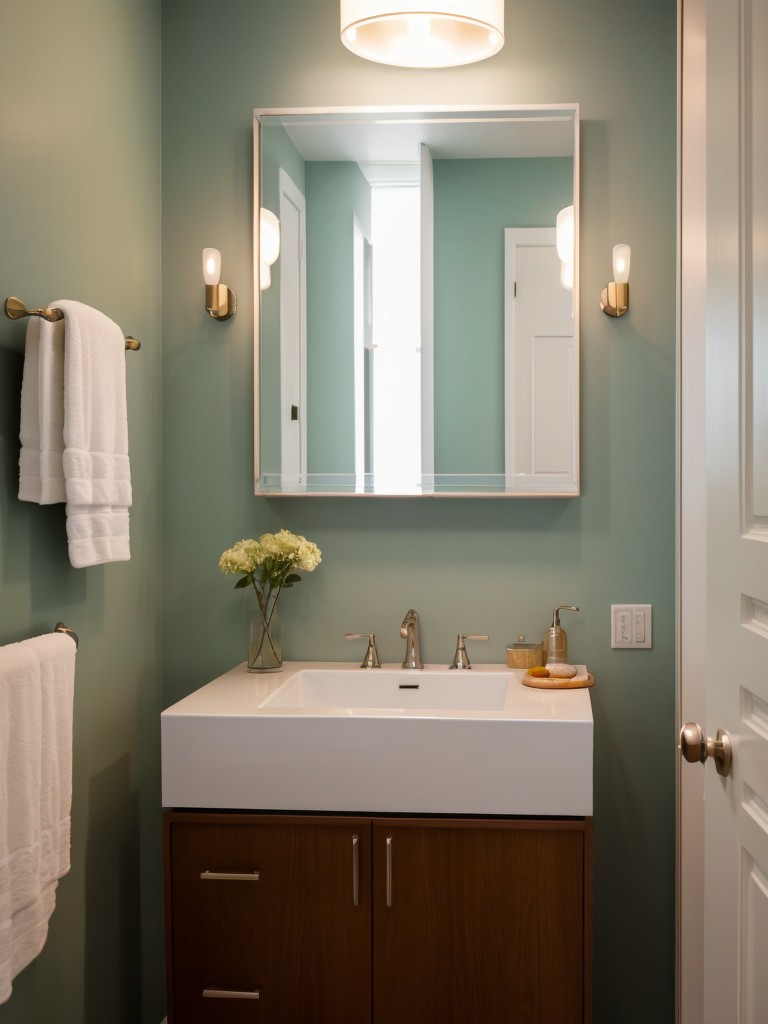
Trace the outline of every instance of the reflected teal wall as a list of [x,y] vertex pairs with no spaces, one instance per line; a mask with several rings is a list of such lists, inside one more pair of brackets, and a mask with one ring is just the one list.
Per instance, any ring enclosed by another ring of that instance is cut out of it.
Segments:
[[[218,556],[233,541],[282,526],[301,531],[323,548],[323,564],[285,597],[287,656],[352,659],[343,631],[375,631],[384,660],[403,658],[398,626],[407,607],[421,612],[425,659],[449,664],[458,631],[490,632],[491,640],[477,647],[476,659],[500,660],[507,642],[521,632],[538,637],[557,603],[572,602],[583,610],[568,619],[572,658],[587,660],[595,674],[596,870],[595,973],[596,1024],[670,1024],[673,1019],[674,849],[674,694],[675,54],[676,0],[516,0],[507,4],[508,39],[500,55],[479,64],[437,71],[403,70],[364,62],[343,49],[338,40],[338,4],[313,0],[220,0],[216,10],[227,39],[211,31],[210,4],[201,0],[165,0],[163,6],[164,246],[164,701],[169,704],[243,658],[243,598],[217,568]],[[581,203],[581,411],[582,497],[573,500],[257,499],[252,482],[251,121],[254,106],[530,103],[580,102],[582,123]],[[238,292],[240,313],[225,324],[214,323],[201,310],[200,250],[211,243],[222,249],[226,282]],[[609,650],[609,604],[629,601],[654,605],[654,650],[627,652]],[[632,310],[621,321],[605,317],[597,305],[610,273],[612,246],[622,239],[633,245]],[[643,737],[643,758],[626,735]]]
[[371,236],[371,189],[359,166],[354,162],[320,161],[306,163],[307,233],[307,335],[308,473],[355,473],[354,421],[354,266],[353,225],[356,220],[367,238]]
[[[261,320],[262,324],[261,367],[264,395],[260,416],[265,444],[262,448],[262,472],[279,473],[281,464],[280,401],[281,393],[280,338],[280,263],[279,258],[271,269],[271,287],[261,292]],[[272,125],[262,128],[261,151],[261,205],[280,217],[280,196],[279,185],[280,171],[284,170],[303,195],[305,191],[305,161],[282,126]]]
[[161,855],[159,822],[160,594],[161,415],[160,174],[160,20],[157,0],[14,0],[3,5],[3,52],[0,64],[0,278],[3,297],[15,293],[33,307],[67,296],[99,307],[142,342],[141,352],[126,354],[129,433],[133,489],[130,562],[75,570],[68,562],[64,506],[38,506],[17,501],[19,408],[25,326],[0,316],[0,644],[49,630],[60,618],[80,634],[75,693],[71,872],[61,881],[44,951],[15,981],[10,1001],[0,1007],[1,1024],[159,1024],[163,1017]]
[[435,473],[505,473],[504,426],[504,315],[504,229],[508,227],[554,227],[558,211],[573,202],[573,162],[571,158],[545,158],[465,160],[434,160],[435,281],[434,321]]

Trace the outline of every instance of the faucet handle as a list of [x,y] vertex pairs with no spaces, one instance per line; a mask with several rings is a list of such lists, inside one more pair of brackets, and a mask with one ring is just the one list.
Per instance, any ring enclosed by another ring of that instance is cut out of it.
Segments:
[[363,668],[381,668],[376,645],[375,634],[361,633],[346,633],[344,638],[348,640],[355,639],[368,639],[368,644],[366,653],[360,667]]
[[463,634],[459,633],[457,639],[457,644],[453,662],[450,666],[450,669],[471,669],[471,665],[466,651],[465,642],[467,639],[472,640],[489,640],[489,634]]

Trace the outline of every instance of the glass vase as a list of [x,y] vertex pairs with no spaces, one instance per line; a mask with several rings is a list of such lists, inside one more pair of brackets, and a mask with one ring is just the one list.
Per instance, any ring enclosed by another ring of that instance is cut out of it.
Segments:
[[247,670],[254,672],[274,672],[281,671],[283,666],[282,641],[282,623],[276,601],[270,601],[255,592],[249,596],[246,618]]

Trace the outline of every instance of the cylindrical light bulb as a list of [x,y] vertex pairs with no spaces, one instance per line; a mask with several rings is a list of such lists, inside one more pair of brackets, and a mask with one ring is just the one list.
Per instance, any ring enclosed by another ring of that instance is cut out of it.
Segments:
[[262,264],[272,265],[278,257],[280,249],[280,229],[279,220],[273,212],[265,208],[261,208],[260,213],[260,260]]
[[221,264],[221,256],[220,251],[214,248],[204,248],[202,253],[204,281],[206,285],[216,285],[220,282]]
[[570,262],[561,262],[560,278],[560,282],[563,288],[572,291],[574,286],[574,265]]
[[574,259],[574,206],[572,205],[563,209],[558,213],[556,221],[556,243],[558,256],[562,263],[573,263]]
[[628,283],[630,268],[631,247],[627,244],[621,243],[614,246],[613,251],[613,263],[614,281],[620,284],[624,284]]

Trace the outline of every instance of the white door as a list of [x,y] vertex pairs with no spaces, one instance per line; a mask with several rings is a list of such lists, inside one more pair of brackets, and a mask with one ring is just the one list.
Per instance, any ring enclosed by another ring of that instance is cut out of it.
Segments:
[[[681,600],[682,706],[684,719],[697,700],[703,736],[713,738],[724,729],[734,745],[730,775],[717,774],[713,756],[702,766],[684,763],[681,770],[681,1024],[763,1024],[768,1018],[768,523],[766,433],[768,406],[768,123],[766,119],[768,19],[767,0],[685,0],[683,38],[689,44],[692,67],[683,62],[684,74],[699,74],[699,94],[688,93],[688,117],[698,101],[704,120],[686,122],[686,92],[683,98],[683,203]],[[698,289],[703,305],[702,331],[694,338],[689,323],[699,315],[692,300]],[[685,165],[700,176],[706,167],[706,186],[698,194]],[[703,583],[703,600],[691,593],[691,580]],[[706,654],[697,663],[692,637]],[[694,786],[703,783],[703,803],[698,803]]]
[[281,378],[281,471],[283,483],[305,484],[307,469],[306,348],[306,296],[305,227],[306,220],[305,197],[282,168],[279,174],[279,210],[281,238],[280,267],[280,356]]

